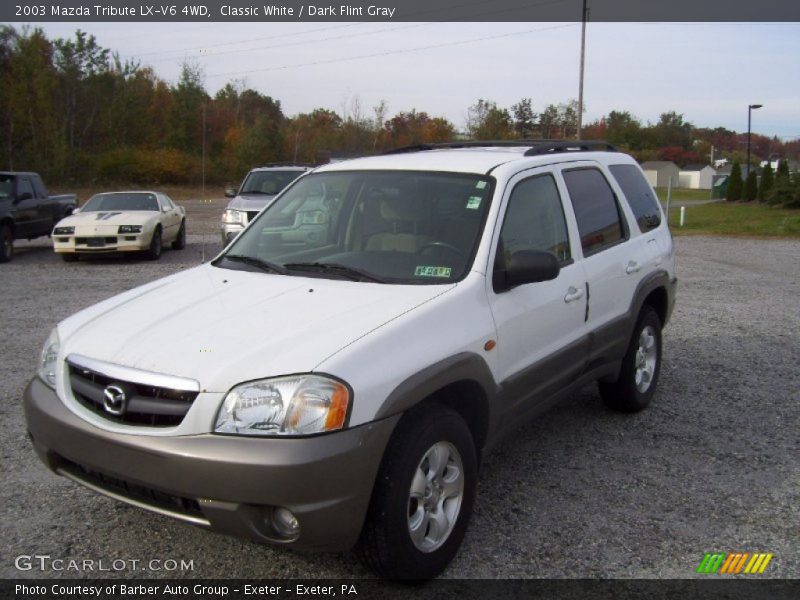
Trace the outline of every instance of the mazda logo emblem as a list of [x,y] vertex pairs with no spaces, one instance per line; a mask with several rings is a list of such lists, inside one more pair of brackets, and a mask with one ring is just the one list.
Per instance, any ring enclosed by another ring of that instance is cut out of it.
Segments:
[[106,387],[103,392],[104,396],[103,403],[105,411],[116,416],[120,416],[124,413],[126,408],[127,398],[125,391],[117,385],[111,384]]

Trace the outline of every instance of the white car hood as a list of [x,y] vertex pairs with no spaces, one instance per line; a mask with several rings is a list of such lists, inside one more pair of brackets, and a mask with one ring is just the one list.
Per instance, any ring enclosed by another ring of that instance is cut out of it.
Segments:
[[60,324],[62,356],[74,353],[100,360],[150,371],[196,379],[206,392],[225,392],[242,381],[312,371],[328,357],[394,318],[451,289],[456,286],[395,285],[276,275],[224,269],[203,265],[86,309]]
[[89,212],[82,212],[68,216],[60,221],[56,226],[73,226],[78,227],[103,226],[107,225],[116,227],[120,225],[145,225],[150,219],[158,218],[160,212],[156,211],[93,211]]

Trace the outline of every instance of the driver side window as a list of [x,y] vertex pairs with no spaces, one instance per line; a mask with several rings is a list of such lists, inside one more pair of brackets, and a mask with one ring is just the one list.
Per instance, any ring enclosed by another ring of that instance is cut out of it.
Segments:
[[514,253],[523,250],[546,251],[555,254],[562,266],[572,262],[572,258],[567,227],[560,195],[553,176],[547,174],[533,177],[517,184],[511,193],[500,236],[495,263],[495,269],[504,270]]

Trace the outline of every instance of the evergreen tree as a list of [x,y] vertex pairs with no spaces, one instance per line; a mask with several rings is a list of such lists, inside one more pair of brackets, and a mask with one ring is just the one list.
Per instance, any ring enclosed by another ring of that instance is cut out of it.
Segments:
[[741,167],[738,161],[733,163],[730,176],[729,175],[726,197],[727,201],[737,201],[741,199],[743,190],[743,184]]
[[762,171],[762,175],[757,197],[760,202],[765,202],[769,196],[774,182],[771,164],[768,162]]
[[790,177],[788,166],[788,161],[784,159],[780,159],[779,162],[776,174],[776,184],[782,181],[788,181]]
[[748,201],[752,201],[756,199],[758,190],[756,170],[752,169],[749,172],[745,182],[744,193],[744,200]]

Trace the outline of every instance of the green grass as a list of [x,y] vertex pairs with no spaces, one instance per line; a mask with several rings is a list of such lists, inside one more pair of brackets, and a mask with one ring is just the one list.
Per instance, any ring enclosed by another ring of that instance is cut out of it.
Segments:
[[[711,190],[702,190],[683,188],[673,188],[671,198],[672,202],[680,201],[709,200],[711,199]],[[659,199],[662,203],[667,201],[667,188],[656,188],[656,192]]]
[[800,210],[775,208],[756,203],[729,203],[725,202],[692,206],[687,204],[684,227],[679,227],[680,209],[680,202],[673,199],[669,220],[671,230],[674,235],[699,234],[764,237],[776,237],[800,239]]

